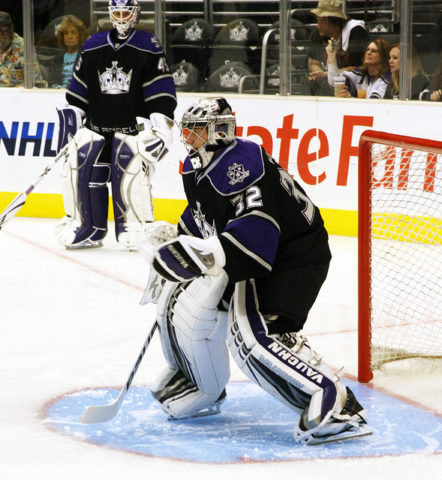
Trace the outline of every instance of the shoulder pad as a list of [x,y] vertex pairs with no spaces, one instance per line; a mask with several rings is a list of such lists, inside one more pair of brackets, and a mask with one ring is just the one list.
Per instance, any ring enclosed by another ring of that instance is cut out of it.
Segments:
[[85,42],[83,46],[82,51],[84,51],[91,50],[96,48],[107,44],[108,42],[108,31],[103,31],[94,34],[89,37]]
[[205,173],[213,186],[221,195],[227,196],[241,192],[258,181],[263,177],[265,170],[261,147],[255,143],[247,140],[237,139],[234,143],[227,147],[208,167]]
[[158,38],[155,36],[147,32],[139,30],[135,30],[135,34],[130,37],[128,44],[133,47],[150,52],[155,54],[163,52],[163,48]]

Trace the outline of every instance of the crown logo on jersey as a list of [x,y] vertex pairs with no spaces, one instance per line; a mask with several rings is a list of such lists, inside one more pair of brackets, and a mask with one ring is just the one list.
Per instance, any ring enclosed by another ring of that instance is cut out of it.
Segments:
[[104,94],[123,94],[128,92],[130,87],[132,73],[132,69],[127,75],[123,70],[122,67],[118,67],[118,62],[113,60],[111,68],[106,68],[105,72],[101,74],[98,72],[99,79],[101,91]]
[[234,162],[231,166],[228,167],[228,171],[227,174],[228,178],[230,178],[229,184],[231,185],[235,185],[237,183],[243,182],[245,178],[246,178],[250,175],[250,171],[245,169],[244,165]]
[[192,214],[195,222],[203,237],[204,238],[208,238],[216,234],[216,228],[214,220],[211,226],[205,218],[205,214],[202,211],[200,202],[197,201],[197,210],[193,210]]
[[196,21],[187,29],[185,29],[185,38],[186,40],[195,41],[201,41],[202,39],[203,29],[199,26],[197,22]]
[[172,74],[174,82],[176,86],[183,86],[187,85],[187,80],[189,75],[181,65],[176,71]]
[[239,42],[247,40],[248,36],[249,28],[245,27],[243,23],[240,21],[238,25],[230,30],[230,40],[231,40]]
[[239,85],[240,79],[241,78],[239,74],[233,68],[231,68],[224,74],[220,74],[220,86],[225,88],[229,88],[236,87]]

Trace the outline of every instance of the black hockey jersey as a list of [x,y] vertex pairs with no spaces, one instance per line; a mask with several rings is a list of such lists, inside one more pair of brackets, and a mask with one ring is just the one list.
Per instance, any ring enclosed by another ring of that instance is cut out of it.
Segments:
[[311,264],[328,264],[331,258],[328,242],[328,235],[319,211],[299,184],[258,145],[246,140],[238,139],[225,149],[201,172],[194,171],[188,156],[183,166],[183,181],[188,204],[180,219],[179,232],[205,238],[214,234],[218,235],[226,255],[225,269],[231,282],[268,275]]
[[101,133],[116,131],[131,133],[136,129],[136,116],[147,118],[154,112],[159,112],[172,119],[176,103],[175,87],[163,49],[155,36],[143,31],[133,30],[125,41],[117,40],[116,30],[95,33],[85,42],[66,95],[69,104],[77,106],[87,113],[87,126],[92,129]]

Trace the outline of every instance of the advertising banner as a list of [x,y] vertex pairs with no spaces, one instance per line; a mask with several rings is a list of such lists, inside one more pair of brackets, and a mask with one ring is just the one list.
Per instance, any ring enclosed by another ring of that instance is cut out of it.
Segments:
[[[260,144],[304,187],[311,198],[320,208],[356,212],[357,206],[358,141],[362,131],[371,129],[412,136],[441,140],[440,118],[441,112],[440,104],[429,102],[406,102],[375,100],[341,99],[321,97],[296,97],[227,95],[228,99],[237,117],[237,135]],[[21,192],[40,174],[55,155],[57,139],[57,118],[56,107],[65,104],[64,91],[9,89],[0,89],[0,101],[2,106],[0,120],[0,202],[2,192]],[[184,200],[184,194],[181,183],[180,164],[187,154],[180,142],[179,131],[175,126],[175,143],[168,155],[157,167],[153,184],[153,194],[156,199]],[[39,187],[39,193],[60,194],[60,178],[58,167]],[[179,122],[185,109],[198,98],[193,94],[179,94],[175,120]]]

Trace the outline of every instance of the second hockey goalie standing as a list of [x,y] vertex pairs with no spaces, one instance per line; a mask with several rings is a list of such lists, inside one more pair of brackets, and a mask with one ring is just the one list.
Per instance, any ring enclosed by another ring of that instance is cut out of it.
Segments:
[[314,444],[350,438],[372,433],[366,422],[367,414],[350,389],[344,386],[339,376],[310,346],[307,339],[300,334],[327,274],[331,257],[327,233],[319,211],[299,184],[258,144],[235,137],[236,122],[230,106],[224,97],[213,97],[201,100],[187,109],[180,125],[183,141],[188,151],[183,170],[183,182],[188,204],[179,221],[178,236],[157,246],[147,235],[140,244],[140,250],[158,275],[167,280],[157,302],[157,319],[167,366],[152,386],[152,394],[172,420],[219,413],[226,394],[225,388],[229,378],[229,350],[240,369],[263,389],[300,415],[293,434],[297,443]]
[[84,44],[66,95],[68,106],[58,109],[60,120],[59,149],[68,142],[71,136],[69,160],[65,163],[63,196],[66,215],[56,230],[57,238],[68,248],[100,247],[107,232],[108,206],[109,199],[108,182],[112,184],[116,236],[118,241],[130,249],[136,249],[140,234],[148,223],[154,220],[151,192],[151,180],[155,164],[165,156],[173,140],[172,130],[176,98],[175,87],[163,48],[156,37],[149,33],[134,29],[140,18],[140,7],[137,0],[110,0],[108,9],[113,29],[93,34]]

